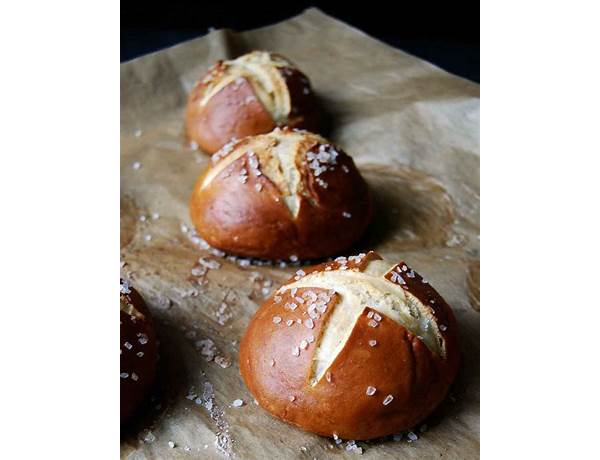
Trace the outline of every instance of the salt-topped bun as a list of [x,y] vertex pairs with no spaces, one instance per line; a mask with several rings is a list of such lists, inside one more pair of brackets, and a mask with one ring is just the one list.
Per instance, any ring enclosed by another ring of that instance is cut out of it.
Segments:
[[120,411],[121,424],[128,421],[147,395],[152,386],[155,374],[157,357],[157,343],[151,317],[143,299],[138,292],[125,281],[121,280],[120,285]]
[[260,307],[251,321],[241,342],[239,359],[241,375],[259,404],[273,415],[287,422],[320,435],[361,440],[389,435],[412,427],[427,417],[444,398],[457,372],[459,356],[456,321],[450,307],[428,282],[403,262],[393,264],[370,252],[301,270]]
[[278,126],[316,130],[318,126],[318,113],[316,101],[307,78],[287,59],[277,54],[261,51],[255,51],[232,60],[218,62],[208,71],[207,75],[194,86],[188,100],[185,122],[188,139],[194,142],[206,153],[214,153],[233,138],[238,139],[251,135],[266,133]]
[[213,165],[198,179],[190,201],[190,216],[199,234],[212,246],[230,253],[251,257],[272,259],[317,258],[336,254],[355,243],[367,226],[371,215],[371,201],[367,185],[353,163],[352,158],[320,136],[307,132],[283,128],[267,134],[249,137],[226,146],[213,157]]

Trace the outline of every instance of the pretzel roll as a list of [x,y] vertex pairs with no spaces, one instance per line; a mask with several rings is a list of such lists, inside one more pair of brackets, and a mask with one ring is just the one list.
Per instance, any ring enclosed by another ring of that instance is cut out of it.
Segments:
[[242,377],[259,404],[273,415],[287,422],[320,435],[362,440],[389,435],[412,427],[427,417],[444,398],[457,372],[459,359],[456,321],[449,306],[427,281],[402,262],[394,264],[381,259],[376,253],[371,252],[302,270],[262,305],[250,322],[240,346],[240,369]]
[[350,156],[317,134],[283,128],[264,135],[249,137],[228,145],[213,157],[213,165],[198,179],[190,201],[190,216],[199,234],[211,245],[227,252],[252,257],[272,259],[316,258],[332,255],[352,245],[363,234],[371,215],[371,201],[367,186]]
[[214,153],[232,139],[240,139],[246,136],[267,133],[279,126],[317,130],[318,124],[318,113],[316,101],[307,78],[288,60],[277,54],[261,51],[255,51],[232,60],[217,62],[202,80],[196,83],[188,99],[185,122],[188,139],[195,142],[205,153]]
[[120,411],[121,424],[128,421],[147,395],[152,386],[155,374],[157,357],[157,343],[151,317],[143,299],[138,292],[125,281],[121,280],[120,285]]

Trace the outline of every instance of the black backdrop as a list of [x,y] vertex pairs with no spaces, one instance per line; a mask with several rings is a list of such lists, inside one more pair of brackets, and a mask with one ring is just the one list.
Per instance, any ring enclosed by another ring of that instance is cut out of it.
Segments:
[[450,2],[415,1],[411,2],[381,2],[376,0],[341,4],[337,2],[315,1],[296,1],[270,5],[254,1],[236,2],[218,0],[204,1],[170,1],[155,4],[124,0],[121,4],[121,62],[193,38],[206,34],[209,28],[229,28],[235,30],[246,30],[274,23],[300,13],[309,6],[315,6],[385,42],[425,59],[449,71],[479,83],[479,3],[474,1]]

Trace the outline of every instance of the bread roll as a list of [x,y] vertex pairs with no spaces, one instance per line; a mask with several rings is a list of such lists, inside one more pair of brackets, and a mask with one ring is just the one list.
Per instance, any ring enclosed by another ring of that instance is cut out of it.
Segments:
[[185,121],[188,140],[195,142],[205,153],[214,153],[233,138],[239,139],[251,135],[266,133],[278,126],[318,130],[318,113],[317,106],[308,78],[289,61],[280,55],[262,51],[255,51],[232,60],[217,62],[209,71],[206,76],[195,85],[188,99]]
[[362,234],[371,218],[371,201],[367,185],[354,165],[352,158],[320,136],[307,132],[283,128],[266,134],[246,138],[229,145],[213,156],[213,165],[198,179],[190,201],[190,215],[198,233],[212,246],[234,254],[258,258],[275,259],[316,258],[336,254],[352,245]]
[[240,372],[248,387],[261,406],[278,418],[304,429],[325,436],[338,436],[345,439],[363,440],[389,435],[412,427],[426,418],[444,398],[457,372],[459,359],[456,321],[451,309],[430,284],[403,262],[395,264],[382,260],[374,251],[301,270],[261,306],[250,322],[240,347]]
[[121,280],[120,285],[120,411],[121,423],[127,422],[131,418],[150,390],[154,381],[157,357],[157,343],[151,317],[143,299],[136,290],[125,281]]

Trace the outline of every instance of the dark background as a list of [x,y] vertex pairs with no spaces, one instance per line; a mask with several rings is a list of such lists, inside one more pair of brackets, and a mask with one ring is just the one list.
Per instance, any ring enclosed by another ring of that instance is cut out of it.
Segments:
[[316,6],[326,13],[346,22],[391,45],[422,58],[460,76],[479,82],[479,2],[469,1],[457,2],[389,2],[367,1],[342,4],[323,1],[297,1],[277,4],[259,3],[255,1],[237,2],[222,0],[173,1],[155,4],[127,1],[121,2],[121,62],[206,34],[209,28],[229,28],[235,30],[247,30],[275,23],[300,13],[308,7]]

